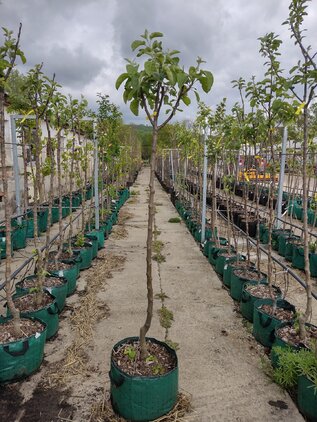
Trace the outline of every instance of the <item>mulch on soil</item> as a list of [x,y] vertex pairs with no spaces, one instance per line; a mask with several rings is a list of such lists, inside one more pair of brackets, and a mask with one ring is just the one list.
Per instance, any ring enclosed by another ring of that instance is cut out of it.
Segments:
[[141,358],[141,350],[139,341],[135,341],[124,344],[112,352],[112,358],[116,365],[125,373],[129,375],[146,376],[155,376],[162,375],[171,371],[176,367],[176,358],[162,345],[147,340],[147,346],[148,356],[145,360]]
[[39,322],[39,321],[27,319],[21,319],[20,330],[21,328],[21,334],[17,335],[15,333],[13,320],[6,322],[1,324],[0,339],[0,344],[3,344],[13,342],[24,339],[41,332],[44,330],[44,325]]

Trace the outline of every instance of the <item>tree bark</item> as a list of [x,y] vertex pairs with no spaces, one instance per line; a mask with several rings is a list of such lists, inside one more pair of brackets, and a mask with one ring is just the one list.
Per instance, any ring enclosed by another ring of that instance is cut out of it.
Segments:
[[153,313],[153,296],[152,273],[152,252],[153,230],[154,217],[155,213],[154,204],[154,197],[155,193],[154,184],[154,176],[156,156],[157,139],[158,135],[157,121],[155,120],[152,135],[152,153],[150,163],[149,199],[148,210],[148,224],[147,243],[146,266],[147,294],[148,305],[147,306],[147,314],[146,319],[144,325],[140,329],[140,335],[141,357],[143,359],[145,359],[147,355],[147,351],[145,337],[150,327],[152,319]]

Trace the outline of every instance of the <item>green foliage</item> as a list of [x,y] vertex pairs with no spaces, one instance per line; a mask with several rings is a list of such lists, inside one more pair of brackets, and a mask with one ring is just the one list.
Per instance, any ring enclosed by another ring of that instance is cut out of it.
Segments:
[[3,89],[5,88],[5,84],[9,77],[15,65],[16,57],[20,58],[23,64],[27,63],[23,52],[19,47],[20,36],[21,34],[22,25],[20,23],[18,34],[16,39],[13,35],[13,31],[11,31],[6,28],[2,27],[4,39],[4,43],[0,47],[0,88]]
[[172,323],[174,320],[173,312],[169,310],[166,306],[162,305],[162,307],[157,311],[159,315],[160,323],[160,324],[163,328],[168,329],[172,326]]
[[204,92],[209,92],[213,83],[213,77],[210,71],[200,69],[200,67],[203,62],[199,57],[197,60],[197,65],[190,67],[188,73],[179,64],[178,50],[171,50],[164,51],[162,42],[157,38],[162,38],[164,34],[157,32],[149,33],[146,29],[140,40],[134,40],[131,46],[132,50],[137,52],[136,57],[145,56],[145,61],[142,68],[139,64],[132,60],[127,59],[126,71],[119,76],[116,82],[116,90],[124,83],[124,89],[123,98],[126,103],[130,103],[130,108],[133,114],[138,115],[140,108],[144,109],[152,126],[156,125],[163,104],[169,117],[161,124],[161,128],[173,117],[176,112],[181,110],[180,105],[181,100],[186,105],[191,104],[187,93],[194,87],[195,82],[199,82]]
[[135,360],[137,353],[134,347],[130,345],[126,345],[124,351],[124,355],[128,356],[129,359],[133,361],[134,360]]
[[305,375],[314,385],[317,392],[317,356],[315,352],[311,350],[303,348],[298,351],[294,351],[293,349],[286,347],[275,347],[274,350],[278,357],[278,367],[274,371],[274,378],[276,382],[285,388],[289,388],[294,387],[297,383],[297,379],[299,375]]
[[175,342],[174,342],[170,339],[166,339],[165,342],[169,347],[176,351],[179,350],[179,343]]
[[85,239],[84,234],[80,233],[78,233],[76,237],[76,240],[74,244],[77,247],[83,247],[85,243]]
[[171,223],[180,223],[181,221],[182,220],[178,217],[173,217],[169,219],[168,222]]

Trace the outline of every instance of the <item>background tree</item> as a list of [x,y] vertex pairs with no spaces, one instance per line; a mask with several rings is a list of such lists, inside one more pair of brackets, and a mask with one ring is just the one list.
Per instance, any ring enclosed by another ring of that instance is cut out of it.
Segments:
[[[179,63],[178,50],[163,50],[163,45],[159,39],[164,35],[159,32],[149,33],[146,29],[140,39],[134,41],[131,46],[132,50],[137,52],[137,57],[145,57],[145,62],[141,65],[132,60],[127,60],[126,71],[117,78],[116,85],[117,90],[124,81],[123,101],[130,103],[130,109],[137,116],[140,108],[144,110],[152,128],[152,151],[150,163],[150,179],[149,186],[150,190],[148,212],[147,254],[146,259],[147,293],[148,303],[146,320],[140,331],[141,358],[145,358],[147,354],[145,336],[150,327],[153,313],[152,261],[152,247],[154,212],[154,176],[158,133],[173,117],[180,108],[181,102],[188,106],[191,102],[188,93],[194,86],[195,82],[199,81],[204,91],[209,92],[213,83],[213,75],[209,72],[200,68],[202,61],[199,57],[196,66],[190,66],[188,74]],[[161,121],[159,119],[165,105],[167,117]]]
[[5,93],[8,80],[13,69],[18,56],[24,64],[26,61],[25,56],[19,47],[22,25],[20,25],[16,39],[13,35],[13,32],[3,28],[4,38],[4,43],[0,47],[0,145],[1,167],[1,174],[4,197],[5,225],[6,229],[6,250],[5,273],[5,284],[6,300],[14,321],[14,329],[17,335],[21,332],[20,325],[19,312],[15,307],[12,299],[10,282],[11,270],[11,213],[9,200],[6,150],[5,139],[5,120],[4,116],[5,98]]

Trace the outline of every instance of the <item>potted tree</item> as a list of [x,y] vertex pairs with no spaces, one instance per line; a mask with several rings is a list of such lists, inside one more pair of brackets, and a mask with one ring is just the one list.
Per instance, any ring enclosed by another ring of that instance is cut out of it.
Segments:
[[7,305],[10,311],[11,317],[0,319],[1,326],[0,349],[0,382],[5,382],[14,380],[28,375],[38,369],[42,361],[44,354],[44,347],[46,336],[46,324],[34,319],[26,318],[20,318],[20,314],[12,298],[11,271],[11,215],[8,185],[7,163],[5,139],[5,122],[4,115],[6,83],[15,64],[16,58],[20,57],[23,63],[25,62],[25,57],[19,46],[22,24],[20,26],[17,38],[15,39],[11,31],[4,29],[4,43],[0,48],[0,143],[1,165],[1,173],[4,196],[4,207],[6,234],[6,247],[7,255],[5,263],[5,292],[7,301]]
[[[190,104],[189,92],[198,80],[204,91],[208,93],[214,80],[211,73],[200,68],[202,60],[198,58],[196,66],[191,66],[187,73],[179,64],[178,50],[165,51],[160,38],[164,35],[159,32],[150,33],[146,30],[140,39],[134,41],[131,46],[132,50],[137,50],[137,57],[145,57],[145,63],[141,65],[129,59],[125,72],[119,76],[116,82],[117,90],[124,81],[124,101],[130,103],[130,109],[137,116],[139,112],[139,108],[143,109],[152,127],[152,152],[150,164],[150,168],[147,245],[146,264],[147,294],[148,302],[146,320],[140,331],[139,337],[134,337],[122,340],[113,347],[110,372],[112,401],[114,409],[122,416],[130,420],[147,421],[158,417],[168,412],[175,404],[178,388],[178,369],[176,353],[165,344],[155,339],[145,338],[150,327],[153,313],[152,260],[152,251],[154,208],[154,178],[157,142],[158,133],[173,117],[180,108],[181,101],[186,105]],[[138,368],[138,374],[128,371],[127,366],[121,365],[122,360],[120,356],[135,360],[133,366]],[[151,359],[155,363],[150,372],[144,372],[145,363]],[[158,120],[165,105],[167,109],[167,117],[161,124]],[[160,359],[164,354],[167,365]]]

